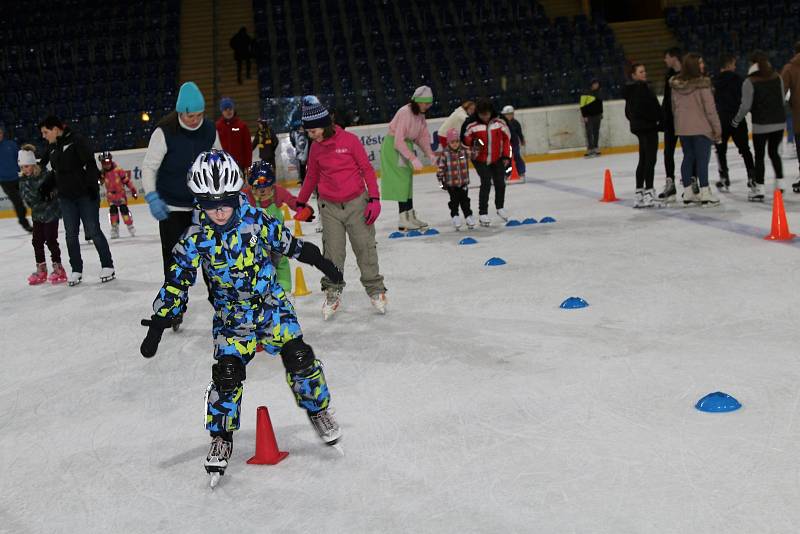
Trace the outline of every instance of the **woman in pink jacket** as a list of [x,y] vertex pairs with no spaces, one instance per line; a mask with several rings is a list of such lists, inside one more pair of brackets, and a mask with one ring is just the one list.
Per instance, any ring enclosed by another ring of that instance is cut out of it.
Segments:
[[[298,213],[295,218],[302,221],[312,219],[313,210],[306,205],[313,191],[317,188],[319,209],[322,222],[323,254],[343,272],[346,254],[346,242],[349,238],[361,275],[360,279],[375,309],[381,314],[385,313],[387,303],[383,278],[379,271],[374,224],[380,214],[381,206],[376,176],[365,150],[358,137],[332,124],[329,113],[314,96],[305,96],[303,100],[302,114],[303,126],[312,142],[309,154],[305,179],[297,198]],[[321,284],[326,296],[323,306],[323,318],[327,320],[338,310],[345,282],[336,283],[324,277]]]
[[425,114],[432,105],[433,97],[431,89],[425,85],[416,89],[409,103],[398,110],[389,125],[388,133],[383,140],[380,152],[383,199],[398,201],[400,214],[398,227],[400,231],[424,228],[429,225],[425,222],[417,219],[413,204],[413,171],[422,169],[422,164],[412,149],[414,144],[423,152],[432,164],[436,161],[430,143],[431,135],[428,129]]

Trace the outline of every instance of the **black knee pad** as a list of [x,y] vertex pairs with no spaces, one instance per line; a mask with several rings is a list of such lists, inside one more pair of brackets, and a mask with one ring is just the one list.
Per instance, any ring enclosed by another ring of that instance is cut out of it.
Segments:
[[119,206],[119,209],[120,213],[124,215],[128,215],[129,213],[129,209],[127,205],[125,204],[123,204]]
[[109,213],[112,215],[118,214],[119,210],[119,208],[117,205],[113,204],[112,203],[109,207]]
[[315,360],[315,356],[312,347],[305,343],[302,338],[296,338],[285,343],[280,352],[284,366],[287,372],[295,374],[312,366]]
[[227,356],[218,360],[212,367],[212,380],[217,390],[221,392],[231,392],[238,388],[246,378],[246,371],[245,366],[239,358]]

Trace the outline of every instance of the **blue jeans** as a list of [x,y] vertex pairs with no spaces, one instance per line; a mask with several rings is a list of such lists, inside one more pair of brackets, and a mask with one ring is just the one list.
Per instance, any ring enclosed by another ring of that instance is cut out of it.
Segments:
[[710,158],[712,143],[711,139],[703,135],[698,135],[686,136],[679,136],[683,152],[683,160],[681,166],[681,177],[684,188],[692,185],[693,169],[696,169],[700,187],[708,187],[708,167]]
[[512,146],[513,158],[517,168],[517,171],[520,176],[524,176],[526,173],[526,166],[520,148],[521,144],[517,143]]
[[66,241],[71,268],[73,272],[83,272],[83,262],[81,256],[79,237],[79,227],[82,222],[86,234],[92,241],[99,255],[101,266],[113,268],[113,262],[108,243],[100,227],[99,218],[99,199],[92,199],[88,196],[83,196],[76,199],[59,198],[59,202],[65,229]]

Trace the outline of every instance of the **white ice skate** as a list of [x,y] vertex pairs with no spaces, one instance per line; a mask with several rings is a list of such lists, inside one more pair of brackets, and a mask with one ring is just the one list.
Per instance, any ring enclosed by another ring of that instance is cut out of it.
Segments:
[[716,197],[714,195],[709,186],[700,188],[699,201],[703,207],[712,207],[720,205],[720,200]]
[[452,223],[454,227],[457,231],[461,228],[462,224],[462,220],[460,216],[458,215],[452,217]]
[[466,218],[466,224],[468,229],[474,229],[476,225],[475,217],[471,215]]
[[491,220],[487,214],[481,214],[483,215],[479,215],[479,220],[480,226],[485,227],[489,227],[491,224]]
[[115,279],[115,271],[113,267],[102,267],[100,274],[100,279],[101,283],[108,282]]
[[369,297],[373,307],[377,310],[379,314],[383,315],[386,313],[386,309],[388,302],[385,293],[378,293]]
[[110,233],[110,237],[111,239],[115,239],[119,238],[119,226],[117,225],[112,225]]
[[648,189],[644,191],[642,202],[642,208],[648,209],[647,208],[659,207],[662,205],[656,199],[655,193],[654,189]]
[[421,227],[410,219],[411,211],[406,211],[399,214],[398,230],[402,231],[419,230]]
[[753,202],[764,202],[764,194],[763,187],[759,184],[753,183],[750,184],[750,188],[748,194],[748,201]]
[[639,209],[644,207],[643,204],[644,190],[642,189],[638,189],[635,191],[634,204],[633,208]]
[[497,215],[505,222],[509,221],[509,216],[507,212],[504,208],[500,208],[496,210]]
[[341,290],[329,289],[326,292],[326,296],[322,306],[323,319],[327,321],[330,318],[338,311],[341,303]]
[[418,228],[423,229],[427,228],[429,225],[428,223],[417,218],[416,211],[412,209],[409,213],[409,219],[411,223],[416,225]]
[[75,286],[79,285],[82,281],[82,273],[80,272],[71,272],[68,277],[67,281],[69,286]]
[[334,412],[329,408],[313,414],[307,411],[307,414],[312,425],[325,444],[333,447],[344,456],[344,451],[338,442],[341,437],[341,430],[334,417]]
[[700,204],[700,199],[698,195],[694,191],[692,185],[685,187],[684,186],[682,195],[681,195],[684,206],[694,206]]
[[135,236],[135,228],[133,224],[127,226],[128,231],[130,236],[133,237]]
[[209,452],[205,461],[205,468],[210,477],[210,488],[213,490],[218,483],[221,476],[223,476],[232,452],[233,443],[225,440],[222,436],[215,436],[211,443]]

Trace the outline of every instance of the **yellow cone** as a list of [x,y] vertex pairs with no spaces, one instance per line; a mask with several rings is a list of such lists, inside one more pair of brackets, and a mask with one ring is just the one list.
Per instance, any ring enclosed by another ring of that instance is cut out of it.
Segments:
[[294,230],[293,235],[296,237],[300,237],[304,236],[302,229],[301,224],[299,220],[295,220]]
[[289,208],[285,203],[281,205],[282,214],[283,212],[284,221],[288,221],[293,219],[292,218]]
[[311,294],[306,285],[302,268],[298,266],[295,273],[295,287],[293,292],[294,296],[299,297],[306,296]]

